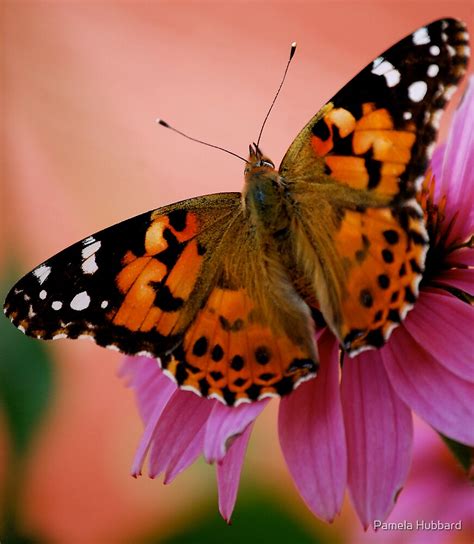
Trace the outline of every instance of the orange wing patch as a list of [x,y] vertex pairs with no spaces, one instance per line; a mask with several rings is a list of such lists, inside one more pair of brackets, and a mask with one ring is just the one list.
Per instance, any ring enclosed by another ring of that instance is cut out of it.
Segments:
[[232,405],[290,392],[302,379],[314,376],[317,368],[315,361],[284,334],[276,334],[260,316],[258,310],[254,306],[245,289],[241,288],[236,290],[217,287],[212,290],[205,305],[199,312],[193,324],[186,332],[183,343],[173,354],[162,361],[164,368],[176,377],[179,385],[199,392],[204,396],[218,399]]
[[344,348],[353,355],[368,347],[381,347],[388,338],[393,328],[398,325],[415,302],[418,292],[418,286],[423,270],[428,241],[422,217],[417,207],[413,205],[395,211],[388,208],[369,208],[363,211],[346,211],[340,229],[335,238],[335,244],[344,264],[346,274],[345,295],[341,303],[339,333]]
[[148,332],[155,330],[164,337],[174,333],[180,316],[180,311],[190,296],[198,276],[203,257],[203,251],[196,238],[199,225],[195,214],[188,212],[158,216],[153,219],[145,234],[144,247],[144,254],[139,256],[128,250],[122,260],[123,267],[116,277],[116,285],[125,298],[116,313],[110,317],[114,324],[123,326],[132,331]]
[[361,116],[358,120],[349,110],[342,108],[332,108],[313,128],[313,134],[311,138],[311,145],[317,156],[324,157],[326,172],[336,179],[356,189],[370,189],[387,196],[395,196],[399,191],[399,176],[406,170],[416,138],[415,125],[411,122],[407,122],[403,130],[396,129],[389,111],[384,108],[376,108],[375,103],[363,103]]

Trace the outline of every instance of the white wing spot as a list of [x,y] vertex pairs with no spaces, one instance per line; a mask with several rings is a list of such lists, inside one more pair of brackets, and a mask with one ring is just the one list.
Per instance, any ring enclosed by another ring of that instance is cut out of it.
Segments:
[[428,87],[425,81],[417,81],[413,83],[408,87],[408,95],[410,99],[414,102],[420,102],[425,97]]
[[427,75],[430,77],[435,77],[439,72],[439,66],[435,64],[430,64],[427,70]]
[[32,272],[34,276],[36,276],[38,280],[40,285],[42,285],[49,275],[51,271],[51,267],[50,267],[46,265],[41,265]]
[[88,295],[86,291],[84,291],[79,293],[71,300],[70,305],[71,308],[77,311],[80,311],[86,309],[89,305],[91,300],[89,295]]
[[435,45],[432,45],[429,50],[430,54],[434,56],[438,56],[440,54],[440,50],[439,46]]
[[36,314],[33,309],[32,305],[30,303],[29,307],[28,316],[30,319],[34,317]]
[[389,87],[393,87],[397,85],[400,81],[401,76],[399,71],[395,69],[383,75],[385,78],[387,82],[387,86]]
[[412,118],[412,113],[408,111],[407,111],[403,113],[403,118],[406,120],[408,120]]
[[47,295],[47,292],[45,290],[41,290],[39,294],[39,298],[42,300],[46,299]]
[[101,306],[102,309],[104,309],[108,306],[108,302],[109,301],[106,300],[102,301]]
[[59,311],[62,307],[62,302],[60,301],[53,301],[51,305],[52,308],[57,311],[58,309]]
[[81,266],[82,270],[85,274],[94,274],[98,269],[98,267],[95,259],[95,255],[92,255],[86,259],[82,264]]
[[97,252],[97,251],[101,246],[101,242],[99,241],[95,241],[92,237],[92,241],[87,244],[87,246],[82,249],[82,258],[86,259],[92,255]]
[[443,114],[443,110],[440,109],[433,112],[431,119],[431,123],[434,128],[439,128],[440,122],[440,120]]
[[82,241],[82,243],[85,247],[86,246],[95,242],[95,238],[92,236],[90,236],[88,237]]
[[456,55],[456,51],[455,48],[448,44],[447,45],[448,54],[452,57]]
[[[400,73],[390,62],[380,57],[373,62],[372,69],[372,73],[376,75],[382,75],[385,77],[388,87],[393,87],[399,83],[401,77]],[[379,63],[379,59],[381,59]]]
[[382,62],[383,62],[384,58],[380,56],[381,57],[377,57],[373,62],[373,69],[377,68]]
[[422,27],[413,33],[412,37],[414,45],[422,45],[430,43],[431,40],[426,27]]

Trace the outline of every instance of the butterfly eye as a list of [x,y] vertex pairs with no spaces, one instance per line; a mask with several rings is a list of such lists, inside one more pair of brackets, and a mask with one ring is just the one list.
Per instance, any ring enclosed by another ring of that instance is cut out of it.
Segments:
[[267,166],[265,167],[275,168],[275,166],[272,162],[265,160],[261,160],[256,163],[256,166],[258,167]]

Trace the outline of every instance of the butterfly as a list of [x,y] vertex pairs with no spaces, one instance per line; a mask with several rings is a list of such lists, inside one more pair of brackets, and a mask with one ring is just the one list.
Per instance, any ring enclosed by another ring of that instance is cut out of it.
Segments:
[[302,382],[316,375],[319,363],[314,329],[321,316],[349,355],[382,346],[415,303],[429,243],[422,212],[416,199],[434,143],[441,113],[466,70],[469,51],[466,25],[455,19],[440,19],[415,31],[371,62],[330,100],[297,135],[278,168],[255,144],[249,147],[243,193],[220,193],[193,198],[148,212],[101,231],[69,247],[34,269],[15,285],[6,298],[5,313],[22,332],[41,339],[91,338],[98,344],[127,354],[152,356],[179,387],[233,406],[267,397],[286,395]]

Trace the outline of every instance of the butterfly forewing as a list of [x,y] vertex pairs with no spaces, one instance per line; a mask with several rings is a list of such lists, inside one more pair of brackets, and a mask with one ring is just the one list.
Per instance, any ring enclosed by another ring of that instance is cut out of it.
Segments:
[[443,19],[422,27],[390,48],[368,65],[333,97],[319,113],[309,122],[290,147],[280,167],[281,173],[290,180],[296,171],[299,177],[310,180],[315,172],[323,172],[344,185],[393,198],[411,196],[415,190],[415,183],[425,172],[439,124],[440,114],[465,72],[469,55],[468,36],[465,25],[456,19]]
[[239,203],[239,193],[230,193],[193,199],[140,215],[97,233],[68,248],[42,264],[19,281],[8,294],[5,305],[5,312],[19,329],[31,336],[45,339],[76,338],[85,335],[91,337],[100,345],[115,348],[125,353],[135,354],[145,350],[156,357],[168,352],[176,345],[186,324],[186,308],[196,289],[205,258],[207,244],[215,244]]

